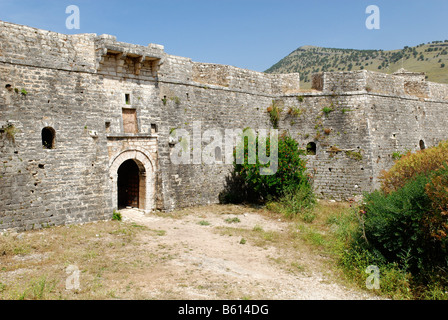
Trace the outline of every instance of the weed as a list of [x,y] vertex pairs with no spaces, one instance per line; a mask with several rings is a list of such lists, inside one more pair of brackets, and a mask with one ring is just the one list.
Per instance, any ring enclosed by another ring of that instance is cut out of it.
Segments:
[[120,221],[122,220],[122,216],[120,212],[118,212],[115,210],[113,211],[112,220]]
[[32,280],[30,286],[18,295],[18,299],[21,300],[29,299],[36,300],[41,300],[46,298],[48,294],[52,293],[56,286],[56,281],[54,280],[49,281],[45,275],[36,280]]
[[237,217],[233,217],[235,218],[229,218],[225,219],[225,222],[230,223],[237,223],[241,222],[239,218]]
[[288,115],[289,114],[296,117],[300,117],[305,111],[305,109],[304,108],[296,107],[289,107],[288,111]]
[[325,107],[321,110],[323,111],[325,115],[327,115],[333,111],[334,111],[333,107]]
[[360,153],[362,152],[357,152],[349,150],[350,151],[346,151],[345,154],[350,158],[354,160],[361,161],[363,158],[362,154]]
[[290,271],[294,273],[296,271],[300,272],[304,272],[305,270],[305,268],[303,266],[296,262],[293,262],[289,265],[293,268]]
[[278,123],[280,119],[280,114],[282,110],[281,110],[280,106],[279,106],[282,102],[278,100],[273,100],[271,105],[267,110],[270,115],[270,120],[275,130],[276,129],[278,128]]
[[173,102],[177,105],[181,104],[179,103],[181,102],[179,97],[177,96],[173,96],[175,97],[170,97],[170,100],[175,101]]
[[242,238],[241,239],[239,243],[241,244],[245,244],[246,243],[246,239]]
[[392,158],[393,160],[397,160],[401,158],[402,156],[403,155],[399,152],[393,152],[392,154]]
[[202,226],[206,226],[210,225],[210,222],[203,220],[201,221],[199,221],[198,224]]
[[15,136],[18,132],[18,129],[13,125],[15,124],[8,123],[6,127],[2,127],[0,130],[0,133],[5,133],[7,138],[11,141],[14,142],[15,142]]

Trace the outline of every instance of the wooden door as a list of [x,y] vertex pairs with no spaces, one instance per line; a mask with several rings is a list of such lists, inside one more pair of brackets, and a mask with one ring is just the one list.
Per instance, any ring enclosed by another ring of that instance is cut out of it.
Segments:
[[137,118],[136,109],[122,109],[123,125],[124,133],[138,133],[138,129]]

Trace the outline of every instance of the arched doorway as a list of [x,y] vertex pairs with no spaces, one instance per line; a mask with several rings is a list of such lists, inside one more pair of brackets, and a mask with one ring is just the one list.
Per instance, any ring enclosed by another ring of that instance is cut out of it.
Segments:
[[110,171],[112,204],[115,209],[121,208],[129,206],[143,210],[150,213],[155,207],[155,163],[150,154],[143,150],[134,150],[125,150],[118,154],[110,160]]
[[117,188],[118,194],[117,193],[118,201],[118,208],[122,208],[129,207],[139,208],[140,200],[140,169],[135,160],[131,159],[122,163],[118,170]]

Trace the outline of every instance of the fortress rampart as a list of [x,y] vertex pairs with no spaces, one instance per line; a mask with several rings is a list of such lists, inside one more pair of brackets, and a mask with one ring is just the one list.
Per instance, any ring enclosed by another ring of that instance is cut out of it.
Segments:
[[[118,42],[114,36],[89,34],[65,35],[0,21],[0,230],[10,229],[25,230],[53,225],[84,222],[110,218],[114,210],[124,206],[132,206],[148,212],[217,203],[232,168],[230,164],[173,164],[170,157],[174,149],[169,133],[181,128],[193,133],[193,123],[200,123],[202,132],[208,129],[271,129],[272,125],[267,109],[274,102],[281,107],[279,131],[286,131],[299,142],[302,148],[308,148],[308,172],[313,176],[316,193],[323,198],[346,199],[379,187],[378,174],[393,165],[393,153],[433,146],[448,136],[446,132],[448,85],[426,82],[423,75],[403,72],[391,75],[362,71],[315,74],[313,78],[313,90],[300,90],[298,74],[273,75],[222,65],[194,62],[187,58],[166,54],[162,45],[141,46]],[[217,150],[215,160],[223,160],[224,150]]]

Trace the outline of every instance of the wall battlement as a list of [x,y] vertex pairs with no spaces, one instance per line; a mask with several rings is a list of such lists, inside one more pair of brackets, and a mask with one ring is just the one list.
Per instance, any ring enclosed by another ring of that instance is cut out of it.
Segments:
[[312,78],[312,89],[328,93],[361,92],[369,92],[379,94],[404,97],[408,96],[438,100],[448,100],[448,85],[425,81],[425,77],[424,73],[414,73],[401,70],[393,74],[386,74],[364,70],[359,71],[341,72],[327,72],[314,74]]
[[2,31],[0,38],[2,45],[0,53],[0,62],[46,68],[80,72],[97,73],[112,77],[145,80],[174,81],[189,84],[196,82],[201,85],[215,85],[231,89],[275,95],[299,92],[300,86],[299,74],[274,75],[223,65],[194,62],[191,59],[169,55],[164,52],[164,46],[156,44],[150,44],[146,47],[117,41],[115,36],[103,34],[99,36],[94,34],[67,35],[0,21],[0,27]]
[[[109,219],[114,211],[124,206],[132,206],[147,212],[158,210],[166,211],[188,206],[218,203],[222,192],[226,189],[232,166],[223,162],[224,146],[215,148],[215,164],[174,164],[170,158],[176,150],[170,133],[180,128],[197,136],[212,128],[224,133],[226,129],[273,129],[268,111],[274,100],[280,107],[278,129],[291,135],[304,150],[308,147],[307,166],[317,195],[322,198],[347,199],[379,187],[378,173],[394,164],[393,154],[432,146],[448,138],[446,128],[448,101],[448,85],[424,81],[424,75],[404,72],[390,75],[366,71],[324,73],[313,75],[313,92],[300,91],[299,74],[274,75],[218,64],[195,62],[188,58],[166,54],[162,45],[142,46],[118,42],[114,36],[90,34],[65,35],[0,21],[0,188],[0,230],[28,230],[47,226]],[[200,122],[201,132],[193,132],[193,124]]]

